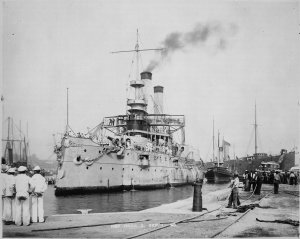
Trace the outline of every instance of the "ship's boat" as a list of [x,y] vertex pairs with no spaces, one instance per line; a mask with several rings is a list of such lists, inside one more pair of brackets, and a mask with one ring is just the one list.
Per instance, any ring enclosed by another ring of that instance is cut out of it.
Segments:
[[[199,157],[195,159],[196,153],[191,146],[185,145],[184,138],[185,115],[171,115],[163,113],[163,86],[154,86],[154,113],[149,115],[147,107],[150,100],[145,89],[149,88],[149,83],[152,79],[152,72],[142,72],[138,79],[130,81],[130,86],[134,93],[134,97],[127,100],[127,112],[123,115],[105,117],[99,125],[86,134],[75,134],[68,129],[62,139],[60,145],[55,146],[58,163],[57,175],[54,194],[58,195],[71,193],[93,191],[102,192],[115,190],[148,189],[162,188],[188,184],[192,184],[203,172],[202,168],[203,164]],[[182,133],[181,142],[174,141],[174,135]],[[135,51],[139,52],[137,43]]]

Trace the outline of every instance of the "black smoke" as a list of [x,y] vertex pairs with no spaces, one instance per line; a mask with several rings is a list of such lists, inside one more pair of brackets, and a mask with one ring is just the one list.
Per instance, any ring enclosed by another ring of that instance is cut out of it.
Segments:
[[203,23],[197,23],[191,31],[185,32],[175,32],[169,33],[166,37],[162,42],[160,48],[164,48],[156,58],[150,61],[149,65],[147,66],[146,71],[153,71],[153,69],[157,67],[166,59],[170,58],[171,54],[177,51],[182,50],[188,47],[195,47],[205,43],[211,39],[214,39],[215,44],[215,48],[219,50],[225,50],[228,45],[228,39],[232,36],[236,34],[238,28],[235,24],[231,24],[227,26],[225,26],[220,23],[212,22],[214,23],[201,24]]

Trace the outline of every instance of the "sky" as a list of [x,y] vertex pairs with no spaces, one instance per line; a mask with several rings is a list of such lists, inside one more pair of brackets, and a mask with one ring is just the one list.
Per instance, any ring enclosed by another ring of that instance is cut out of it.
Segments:
[[27,123],[30,151],[42,159],[55,160],[53,153],[54,142],[53,133],[56,139],[65,130],[66,120],[66,89],[69,88],[69,123],[74,132],[84,132],[100,123],[104,117],[126,113],[126,87],[135,74],[132,70],[133,53],[111,54],[112,51],[134,49],[136,42],[136,30],[139,30],[139,48],[155,48],[164,47],[168,49],[161,54],[151,51],[142,53],[141,68],[146,69],[154,62],[152,86],[164,85],[164,109],[166,114],[184,114],[186,118],[186,143],[192,145],[199,150],[202,159],[209,160],[212,154],[213,120],[215,128],[215,137],[220,130],[220,139],[224,139],[231,144],[230,154],[239,157],[254,153],[254,106],[256,101],[257,109],[258,135],[258,151],[270,154],[278,154],[282,148],[289,150],[299,145],[300,76],[299,1],[238,1],[130,0],[97,1],[69,0],[34,0],[20,1],[8,0],[3,2],[3,75],[2,88],[3,132],[7,127],[5,119],[10,115],[25,133]]

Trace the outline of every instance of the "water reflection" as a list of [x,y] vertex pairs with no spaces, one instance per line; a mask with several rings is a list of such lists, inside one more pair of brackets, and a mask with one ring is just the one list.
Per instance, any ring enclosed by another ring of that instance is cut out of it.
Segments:
[[[115,212],[134,211],[138,211],[158,206],[164,204],[173,202],[193,196],[193,186],[178,187],[167,189],[144,191],[134,191],[118,192],[101,194],[73,195],[56,197],[54,194],[54,187],[50,184],[46,193],[45,192],[44,203],[45,215],[65,214],[72,213],[79,213],[76,209],[92,209],[92,213],[105,212]],[[221,189],[227,187],[227,184],[205,184],[203,187],[203,195],[209,192]]]

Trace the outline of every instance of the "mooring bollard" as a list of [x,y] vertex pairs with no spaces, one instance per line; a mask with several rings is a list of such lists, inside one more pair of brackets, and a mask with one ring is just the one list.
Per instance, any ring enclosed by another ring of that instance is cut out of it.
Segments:
[[203,210],[202,205],[202,194],[203,176],[204,176],[203,173],[200,173],[199,177],[196,178],[196,182],[194,184],[194,191],[193,202],[193,206],[192,211],[201,212]]

